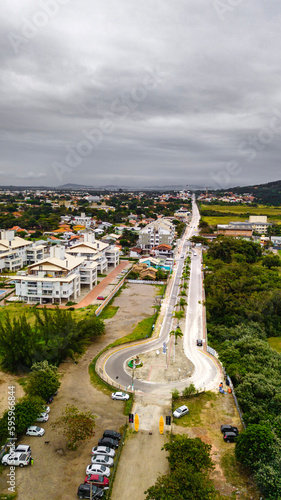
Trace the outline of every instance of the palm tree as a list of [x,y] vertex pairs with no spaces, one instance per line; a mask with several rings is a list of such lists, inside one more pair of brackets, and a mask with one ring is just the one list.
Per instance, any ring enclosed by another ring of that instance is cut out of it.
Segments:
[[181,309],[180,311],[174,311],[173,316],[174,317],[177,319],[178,319],[178,321],[184,317],[184,313]]
[[184,298],[180,298],[179,305],[180,309],[183,310],[184,310],[184,309],[187,304],[186,300]]
[[171,336],[174,335],[175,339],[175,343],[177,346],[177,337],[182,338],[183,334],[183,333],[179,326],[177,326],[176,330],[172,330],[169,335]]

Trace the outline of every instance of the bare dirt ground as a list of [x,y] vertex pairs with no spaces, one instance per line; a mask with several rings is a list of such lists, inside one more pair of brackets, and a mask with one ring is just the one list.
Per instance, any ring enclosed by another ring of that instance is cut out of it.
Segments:
[[[96,340],[82,357],[77,364],[70,362],[63,363],[59,370],[62,375],[62,383],[59,392],[51,406],[50,418],[48,422],[42,425],[45,429],[45,436],[41,438],[32,438],[24,437],[20,442],[31,445],[34,462],[34,466],[16,470],[16,481],[19,500],[51,500],[70,499],[77,498],[76,494],[78,485],[84,481],[86,466],[90,463],[91,449],[102,435],[104,429],[109,428],[117,430],[124,425],[126,419],[123,413],[123,403],[118,401],[112,401],[111,396],[96,389],[90,382],[88,371],[88,366],[97,353],[113,341],[130,333],[139,321],[153,314],[152,304],[157,291],[155,287],[147,285],[136,285],[132,284],[123,289],[122,294],[115,299],[114,305],[120,307],[112,319],[106,320],[106,335]],[[91,411],[97,416],[95,434],[94,438],[78,447],[77,451],[69,451],[66,447],[66,438],[51,428],[52,424],[61,413],[66,404],[73,404],[83,411]],[[7,392],[8,384],[18,379],[1,373],[0,398],[1,411],[7,407]],[[10,467],[6,467],[0,478],[0,491],[7,492],[7,474]],[[22,387],[17,385],[16,393],[19,398],[23,393]],[[152,461],[148,463],[149,468],[153,470],[154,457]]]

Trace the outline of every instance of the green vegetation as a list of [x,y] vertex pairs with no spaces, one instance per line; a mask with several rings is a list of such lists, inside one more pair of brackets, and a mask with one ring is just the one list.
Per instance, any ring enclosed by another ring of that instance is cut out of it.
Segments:
[[189,408],[189,413],[185,415],[179,419],[174,419],[173,422],[175,424],[184,427],[194,427],[198,426],[202,424],[201,415],[202,409],[211,401],[215,401],[218,396],[214,393],[210,391],[206,391],[196,395],[187,397],[182,397],[180,403],[178,400],[176,404],[173,404],[173,412],[178,406],[185,405]]
[[169,452],[168,460],[170,467],[170,472],[166,475],[159,476],[154,486],[145,491],[146,496],[146,500],[173,500],[176,498],[183,500],[214,500],[219,498],[219,494],[216,491],[209,477],[210,472],[214,469],[210,454],[211,450],[211,446],[202,442],[199,438],[191,439],[184,435],[171,435],[170,441],[164,445],[164,449]]
[[26,396],[20,399],[19,399],[14,408],[11,406],[10,408],[14,410],[14,415],[10,416],[7,409],[0,420],[0,445],[4,444],[8,438],[18,436],[24,432],[28,426],[33,425],[39,413],[42,412],[42,407],[44,403],[43,399],[37,396]]
[[102,320],[109,319],[113,317],[114,317],[117,312],[119,308],[119,307],[109,305],[105,307],[99,316],[99,319]]
[[49,398],[52,395],[56,393],[60,386],[60,378],[56,366],[49,365],[48,361],[45,361],[34,364],[31,368],[31,372],[29,376],[25,385],[25,389],[27,394],[31,396],[38,396],[45,400]]
[[53,423],[52,427],[60,433],[62,428],[63,435],[67,436],[67,447],[72,450],[76,450],[78,444],[94,436],[95,417],[97,417],[89,412],[79,412],[78,408],[73,405],[67,405],[59,418]]
[[81,354],[85,349],[86,345],[96,336],[104,333],[104,324],[100,319],[95,316],[85,316],[85,318],[78,321],[72,316],[72,312],[57,308],[53,310],[41,309],[37,309],[34,307],[28,311],[33,315],[29,321],[29,316],[24,312],[18,317],[14,316],[12,321],[8,312],[0,322],[0,360],[2,368],[13,372],[29,370],[35,362],[47,360],[51,364],[57,365],[67,357],[73,357],[75,353]]
[[281,337],[270,337],[267,339],[272,349],[274,349],[278,352],[281,352]]
[[253,474],[265,498],[274,499],[281,499],[281,470],[280,466],[281,446],[281,378],[281,355],[270,347],[267,338],[272,342],[272,337],[281,337],[281,277],[274,267],[260,265],[267,262],[267,257],[262,257],[258,248],[254,243],[241,240],[234,241],[230,238],[222,238],[210,244],[208,254],[204,261],[208,267],[205,279],[206,300],[209,342],[218,352],[221,361],[234,384],[237,398],[243,413],[243,418],[248,427],[237,439],[236,455],[243,465]]

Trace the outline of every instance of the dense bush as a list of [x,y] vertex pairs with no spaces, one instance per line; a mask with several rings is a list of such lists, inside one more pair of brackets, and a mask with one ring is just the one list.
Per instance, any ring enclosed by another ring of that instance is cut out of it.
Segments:
[[47,360],[51,364],[57,365],[67,357],[73,357],[74,353],[82,353],[85,348],[86,344],[96,336],[104,333],[104,323],[95,316],[77,321],[70,311],[57,308],[55,310],[41,309],[33,308],[34,321],[28,322],[25,314],[11,320],[7,312],[4,321],[0,322],[0,358],[2,367],[12,372],[28,370],[35,362]]

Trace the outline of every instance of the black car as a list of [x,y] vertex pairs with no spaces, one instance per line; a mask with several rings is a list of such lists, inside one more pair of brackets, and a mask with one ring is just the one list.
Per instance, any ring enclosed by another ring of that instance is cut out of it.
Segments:
[[92,497],[93,499],[102,498],[104,494],[104,490],[94,485],[92,485],[85,483],[87,484],[80,484],[77,491],[77,496],[81,499],[90,499],[90,486],[92,486]]
[[118,440],[115,440],[107,437],[103,437],[98,441],[98,445],[101,446],[106,446],[113,449],[118,448],[119,444]]
[[236,440],[237,436],[237,434],[233,432],[225,432],[223,436],[224,441],[228,442],[226,443],[233,442]]
[[197,339],[196,343],[198,347],[199,346],[202,346],[203,344],[203,343],[202,339]]
[[121,434],[113,430],[105,430],[103,434],[103,437],[105,437],[120,441],[121,437]]
[[239,433],[239,432],[237,428],[237,427],[230,425],[221,425],[220,429],[222,433],[223,434],[227,432],[234,432],[237,436]]

